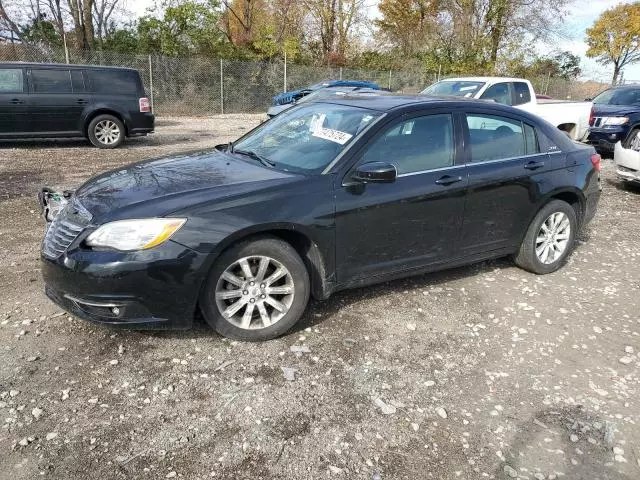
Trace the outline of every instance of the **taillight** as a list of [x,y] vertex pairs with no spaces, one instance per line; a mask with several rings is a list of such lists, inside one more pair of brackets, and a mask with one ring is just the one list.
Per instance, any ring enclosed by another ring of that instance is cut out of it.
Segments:
[[592,106],[589,117],[588,121],[588,125],[591,126],[592,126],[595,114],[594,107]]
[[145,97],[139,99],[139,109],[141,113],[144,113],[151,112],[151,105],[149,99]]
[[591,156],[591,162],[595,170],[599,172],[601,169],[601,157],[600,155],[596,153]]

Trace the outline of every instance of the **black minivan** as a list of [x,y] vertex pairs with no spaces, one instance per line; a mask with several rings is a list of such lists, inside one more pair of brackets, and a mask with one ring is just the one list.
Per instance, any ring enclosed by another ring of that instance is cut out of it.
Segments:
[[78,65],[19,63],[0,63],[0,139],[15,138],[39,138],[84,137],[89,139],[94,146],[101,148],[116,148],[128,137],[144,135],[154,131],[154,116],[138,71],[127,68]]

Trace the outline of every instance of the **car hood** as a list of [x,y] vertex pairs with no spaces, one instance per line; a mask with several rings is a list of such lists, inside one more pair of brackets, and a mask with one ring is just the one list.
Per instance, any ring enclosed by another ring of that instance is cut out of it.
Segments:
[[640,106],[619,105],[599,104],[593,104],[594,112],[595,116],[621,116],[640,112]]
[[94,224],[126,218],[162,216],[198,203],[211,201],[293,181],[301,176],[272,169],[217,150],[210,150],[179,155],[141,162],[107,172],[91,179],[79,188],[75,193],[75,198],[92,215]]

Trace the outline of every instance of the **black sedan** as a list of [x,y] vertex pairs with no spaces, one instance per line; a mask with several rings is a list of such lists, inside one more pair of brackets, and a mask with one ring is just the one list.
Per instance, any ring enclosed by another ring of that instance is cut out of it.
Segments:
[[509,107],[472,100],[413,97],[377,96],[339,99],[297,106],[254,129],[236,142],[205,151],[142,162],[102,174],[65,196],[46,191],[43,196],[46,209],[63,206],[50,224],[42,248],[43,272],[47,295],[66,310],[91,321],[138,328],[188,328],[199,308],[207,322],[222,335],[243,340],[266,340],[287,332],[302,317],[310,296],[326,300],[333,292],[497,257],[512,256],[518,266],[541,275],[558,270],[572,250],[577,233],[594,215],[600,194],[600,158],[592,147],[577,144],[542,119]]

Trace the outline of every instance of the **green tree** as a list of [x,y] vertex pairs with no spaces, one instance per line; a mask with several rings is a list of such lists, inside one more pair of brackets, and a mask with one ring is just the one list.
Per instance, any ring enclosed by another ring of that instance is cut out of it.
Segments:
[[603,65],[613,64],[614,70],[611,84],[617,84],[621,70],[626,66],[640,60],[640,1],[630,4],[622,4],[606,11],[598,18],[592,27],[587,30],[587,36],[586,40],[588,45],[587,56],[595,59]]
[[140,45],[140,50],[146,53],[158,53],[175,56],[191,55],[195,54],[213,56],[219,56],[224,52],[229,50],[229,42],[220,27],[220,21],[222,12],[220,2],[216,0],[207,0],[205,1],[183,1],[165,9],[161,18],[148,15],[141,18],[138,23],[137,29]]

